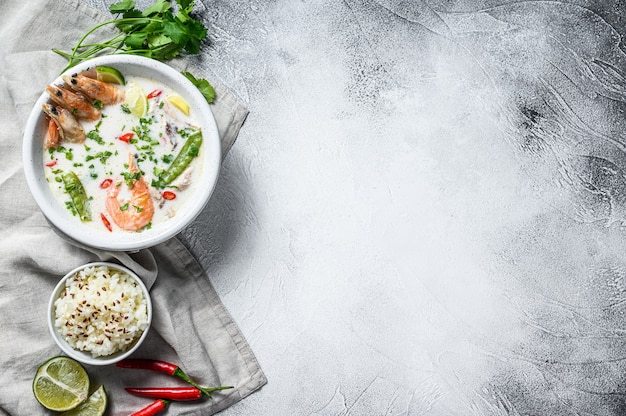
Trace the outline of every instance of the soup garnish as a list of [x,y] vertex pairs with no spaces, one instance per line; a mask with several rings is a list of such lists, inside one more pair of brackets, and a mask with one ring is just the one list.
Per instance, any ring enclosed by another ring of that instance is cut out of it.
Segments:
[[[48,120],[48,132],[43,141],[45,174],[53,194],[77,219],[96,228],[112,232],[138,232],[162,223],[176,214],[193,192],[201,168],[198,159],[202,154],[202,132],[189,105],[176,91],[154,80],[132,75],[123,75],[113,68],[100,67],[62,78],[63,83],[46,87],[51,100],[42,106]],[[117,75],[114,77],[101,77],[103,73]]]

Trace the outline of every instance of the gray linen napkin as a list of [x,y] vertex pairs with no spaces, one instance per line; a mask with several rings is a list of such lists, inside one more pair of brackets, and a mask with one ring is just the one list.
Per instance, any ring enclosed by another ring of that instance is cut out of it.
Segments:
[[[249,346],[218,297],[201,267],[178,240],[172,239],[154,248],[133,253],[109,253],[76,246],[53,231],[37,207],[27,188],[21,165],[21,137],[26,119],[33,104],[48,82],[57,76],[67,61],[50,51],[54,46],[66,50],[90,27],[108,18],[74,0],[28,0],[19,2],[0,2],[0,230],[0,326],[2,333],[0,340],[0,415],[25,415],[42,414],[42,409],[31,394],[31,382],[38,365],[60,352],[49,335],[45,315],[49,296],[58,279],[74,267],[90,261],[111,260],[120,262],[136,270],[152,287],[151,292],[155,311],[152,331],[136,356],[162,359],[177,363],[203,385],[234,385],[235,389],[216,393],[212,401],[170,405],[169,415],[208,415],[224,409],[263,386],[267,381]],[[150,400],[129,396],[122,387],[133,385],[181,385],[168,376],[111,367],[86,367],[94,385],[104,384],[110,394],[110,415],[128,414],[148,404]],[[218,97],[213,109],[222,139],[223,157],[232,145],[248,112],[229,91],[213,83]],[[197,68],[189,68],[185,60],[176,60],[172,65],[206,78]]]

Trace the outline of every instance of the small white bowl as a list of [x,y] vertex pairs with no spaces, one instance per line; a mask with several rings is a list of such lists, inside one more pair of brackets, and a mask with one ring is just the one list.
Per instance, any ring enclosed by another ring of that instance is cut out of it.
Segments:
[[[150,296],[147,288],[138,276],[126,267],[114,263],[106,262],[93,262],[78,267],[68,273],[58,282],[51,295],[48,307],[48,326],[54,340],[64,353],[76,360],[85,364],[100,366],[113,364],[133,354],[140,346],[147,336],[152,322],[152,305]],[[106,266],[126,273],[137,282],[143,293],[146,300],[148,324],[142,334],[130,348],[124,351],[120,351],[110,355],[95,357],[89,352],[80,351],[73,348],[58,331],[55,325],[55,302],[61,295],[64,291],[67,279],[74,275],[79,271],[88,267],[94,267],[96,266]]]
[[[218,179],[221,161],[221,147],[218,129],[211,109],[205,98],[193,84],[177,70],[161,62],[147,58],[129,55],[109,55],[95,58],[81,63],[65,72],[65,75],[77,73],[99,66],[111,66],[126,75],[133,75],[152,79],[168,86],[177,92],[186,100],[200,125],[203,136],[203,155],[197,183],[203,185],[195,187],[194,194],[190,196],[174,217],[149,229],[134,233],[99,230],[78,220],[70,214],[64,205],[56,200],[45,177],[43,158],[43,139],[47,133],[46,119],[41,106],[50,100],[48,93],[43,92],[35,104],[26,123],[23,139],[23,165],[28,186],[41,211],[50,222],[73,240],[88,246],[111,251],[132,251],[150,247],[165,241],[179,233],[200,214],[210,199]],[[59,84],[63,82],[60,76],[49,83]]]

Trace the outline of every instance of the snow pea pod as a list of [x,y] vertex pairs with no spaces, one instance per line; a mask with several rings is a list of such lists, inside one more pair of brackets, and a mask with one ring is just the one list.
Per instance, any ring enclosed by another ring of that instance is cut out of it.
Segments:
[[77,212],[82,222],[91,221],[91,213],[88,204],[88,198],[84,187],[82,183],[75,173],[71,171],[63,173],[61,176],[65,187],[65,191],[69,194],[73,205]]
[[158,183],[162,187],[171,183],[186,169],[194,158],[198,155],[203,139],[201,131],[196,131],[189,136],[178,154],[168,169],[159,176]]

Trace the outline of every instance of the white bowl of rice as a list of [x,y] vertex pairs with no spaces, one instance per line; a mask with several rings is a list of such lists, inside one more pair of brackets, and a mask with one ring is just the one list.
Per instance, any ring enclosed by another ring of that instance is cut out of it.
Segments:
[[148,290],[139,277],[129,269],[118,264],[106,262],[94,262],[76,268],[63,277],[55,287],[49,302],[49,328],[54,340],[67,356],[89,365],[109,365],[128,357],[139,347],[146,337],[152,320],[152,306]]

